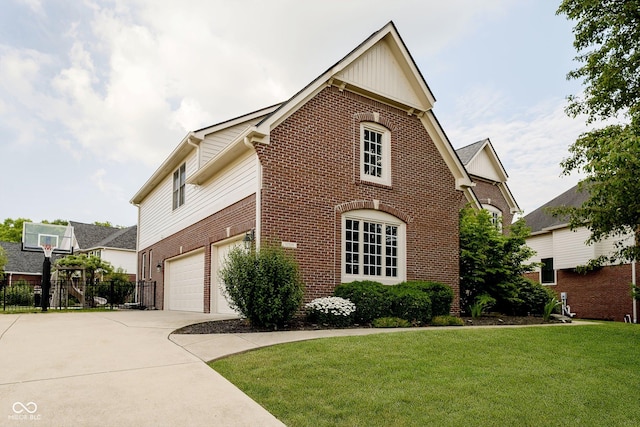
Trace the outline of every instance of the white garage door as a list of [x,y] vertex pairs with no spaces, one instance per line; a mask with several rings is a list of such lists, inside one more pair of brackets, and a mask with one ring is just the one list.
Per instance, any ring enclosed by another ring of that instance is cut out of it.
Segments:
[[218,272],[224,265],[227,255],[232,248],[242,244],[241,238],[218,245],[212,246],[212,266],[211,270],[212,274],[212,278],[211,283],[215,285],[215,290],[211,294],[211,309],[213,313],[221,314],[240,315],[232,309],[223,293],[224,284],[220,278]]
[[174,260],[167,261],[167,275],[165,278],[165,307],[170,310],[200,312],[204,312],[204,249],[194,253],[183,256]]

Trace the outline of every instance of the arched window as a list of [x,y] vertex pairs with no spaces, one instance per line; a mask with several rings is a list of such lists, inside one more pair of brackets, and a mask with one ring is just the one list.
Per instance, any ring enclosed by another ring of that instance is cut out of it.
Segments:
[[391,186],[391,172],[390,133],[388,129],[375,123],[367,122],[360,123],[360,176],[361,180]]
[[394,284],[406,280],[406,224],[398,218],[383,212],[372,210],[356,210],[342,214],[342,282],[348,282],[358,280],[373,280],[388,284]]
[[502,231],[502,211],[496,207],[492,205],[483,204],[482,207],[490,213],[492,219],[492,223],[498,228],[498,230]]

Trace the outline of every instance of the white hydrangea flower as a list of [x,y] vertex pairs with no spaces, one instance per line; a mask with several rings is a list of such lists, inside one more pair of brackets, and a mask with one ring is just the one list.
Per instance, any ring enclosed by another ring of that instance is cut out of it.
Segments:
[[315,299],[309,303],[305,304],[305,307],[310,310],[317,311],[326,314],[331,314],[337,316],[350,316],[356,309],[356,305],[347,299],[336,297],[323,297]]

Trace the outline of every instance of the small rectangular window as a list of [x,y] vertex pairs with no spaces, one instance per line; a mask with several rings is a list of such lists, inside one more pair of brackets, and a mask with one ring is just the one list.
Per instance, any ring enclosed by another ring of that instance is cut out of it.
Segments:
[[541,284],[550,284],[555,283],[555,273],[553,263],[553,258],[545,258],[541,260],[542,265],[541,270]]
[[147,255],[148,254],[144,253],[142,255],[142,270],[141,275],[142,273],[142,279],[146,279],[147,277]]
[[367,123],[361,123],[360,136],[360,179],[365,182],[369,182],[391,186],[391,159],[390,134],[389,130],[375,123]]
[[184,163],[173,173],[173,208],[174,210],[181,206],[185,203],[185,186],[186,164]]

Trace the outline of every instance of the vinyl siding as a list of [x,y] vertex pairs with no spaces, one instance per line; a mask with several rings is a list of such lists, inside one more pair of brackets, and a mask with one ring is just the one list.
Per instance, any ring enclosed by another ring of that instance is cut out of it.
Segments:
[[[139,209],[139,222],[140,234],[139,248],[143,249],[197,222],[250,195],[255,193],[257,185],[257,160],[254,152],[249,151],[225,168],[212,179],[200,186],[186,184],[185,204],[176,210],[172,210],[172,174],[168,175],[141,203]],[[186,169],[187,177],[196,172],[197,153],[194,149],[186,160]]]
[[467,166],[467,169],[470,174],[478,176],[489,179],[495,181],[501,181],[500,176],[496,173],[495,166],[491,161],[489,157],[484,150],[475,157]]
[[137,255],[135,251],[128,251],[113,249],[103,249],[101,257],[104,260],[109,262],[113,265],[114,269],[121,268],[127,273],[132,274],[136,274],[137,266]]
[[594,246],[585,244],[590,234],[586,228],[582,228],[575,231],[564,228],[565,229],[554,230],[553,235],[554,261],[554,267],[558,269],[575,268],[576,266],[586,264],[589,260],[594,258],[595,252]]
[[527,239],[527,245],[537,253],[527,262],[540,262],[542,258],[546,258],[553,257],[553,238],[552,233],[548,233],[541,235],[533,236]]
[[200,166],[202,166],[214,157],[224,148],[228,145],[241,133],[249,126],[256,124],[262,117],[262,116],[253,120],[241,123],[223,130],[207,135],[200,144]]

